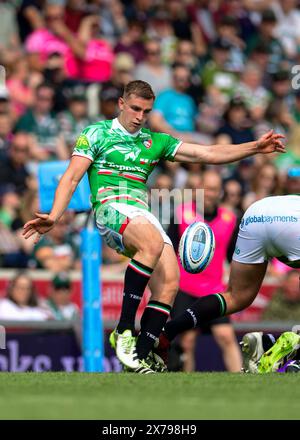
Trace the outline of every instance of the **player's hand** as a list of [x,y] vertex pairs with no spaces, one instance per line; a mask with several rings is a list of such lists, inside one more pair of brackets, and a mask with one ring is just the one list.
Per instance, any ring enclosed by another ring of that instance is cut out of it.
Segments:
[[282,142],[281,143],[281,139],[285,138],[285,136],[281,134],[277,134],[272,130],[271,130],[259,138],[256,144],[257,152],[265,154],[270,153],[277,152],[284,153],[286,152],[286,148]]
[[35,219],[29,221],[23,226],[23,230],[22,235],[23,235],[25,239],[27,239],[36,233],[37,233],[37,235],[34,241],[34,244],[38,242],[40,238],[40,236],[48,232],[54,227],[55,223],[54,219],[53,219],[47,214],[35,213],[36,217]]

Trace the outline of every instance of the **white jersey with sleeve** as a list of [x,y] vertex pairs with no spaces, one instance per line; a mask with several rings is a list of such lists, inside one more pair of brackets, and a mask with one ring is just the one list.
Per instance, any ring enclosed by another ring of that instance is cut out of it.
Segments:
[[233,260],[242,263],[253,264],[262,263],[274,257],[291,267],[300,268],[300,195],[287,195],[283,196],[273,196],[265,198],[254,203],[247,209],[240,223],[239,232],[233,257]]

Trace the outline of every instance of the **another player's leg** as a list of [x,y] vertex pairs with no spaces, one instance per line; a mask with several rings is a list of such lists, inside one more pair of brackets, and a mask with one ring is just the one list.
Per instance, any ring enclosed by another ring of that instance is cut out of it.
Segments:
[[[136,313],[144,292],[152,273],[153,269],[159,259],[163,249],[163,240],[158,230],[149,222],[143,217],[138,216],[132,219],[127,226],[123,234],[123,243],[127,251],[135,255],[129,264],[125,274],[124,291],[122,307],[120,320],[116,329],[110,337],[111,344],[115,347],[117,356],[123,365],[134,370],[140,370],[140,362],[136,353],[135,324],[135,319]],[[145,367],[144,365],[142,369],[144,373]]]
[[[136,346],[138,357],[141,359],[146,359],[153,348],[169,316],[171,308],[178,290],[179,274],[177,259],[173,247],[165,243],[163,251],[149,282],[149,286],[152,294],[149,302],[143,314],[141,321],[141,327]],[[160,363],[161,361],[156,355],[154,350],[154,362]]]
[[250,305],[254,300],[258,292],[264,277],[268,263],[254,264],[245,264],[233,261],[231,265],[229,284],[227,292],[220,294],[214,294],[203,297],[198,300],[185,312],[180,316],[167,323],[165,327],[165,337],[171,342],[178,334],[212,320],[242,310]]
[[262,332],[249,332],[243,336],[241,343],[240,343],[242,351],[243,363],[243,371],[246,373],[258,373],[258,364],[263,354],[272,347],[276,340],[272,334],[265,334]]
[[215,340],[220,348],[222,352],[223,359],[225,366],[226,370],[230,372],[240,372],[242,367],[242,358],[240,349],[238,344],[233,326],[227,316],[218,320],[214,320],[211,326],[211,330]]

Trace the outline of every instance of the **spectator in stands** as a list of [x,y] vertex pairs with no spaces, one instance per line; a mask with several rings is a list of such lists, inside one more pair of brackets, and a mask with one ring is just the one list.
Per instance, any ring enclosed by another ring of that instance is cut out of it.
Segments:
[[230,47],[229,52],[230,50],[227,66],[228,70],[232,72],[241,72],[244,67],[244,59],[245,59],[243,51],[245,47],[244,41],[240,38],[239,33],[239,24],[237,18],[233,16],[226,15],[220,19],[217,29],[219,38],[223,41],[227,42]]
[[274,74],[279,70],[280,64],[284,61],[285,57],[284,49],[282,45],[281,40],[276,37],[275,32],[276,25],[277,21],[275,13],[272,9],[265,9],[261,15],[261,21],[258,27],[257,32],[253,33],[251,37],[248,42],[246,53],[250,55],[260,46],[264,45],[268,54],[268,59],[266,69],[269,74]]
[[17,218],[17,213],[20,207],[20,197],[16,191],[15,185],[11,184],[7,184],[5,185],[1,185],[0,192],[0,222],[10,228],[13,222]]
[[245,142],[250,142],[254,140],[254,134],[251,127],[252,125],[250,116],[245,104],[241,99],[237,98],[231,100],[225,112],[223,117],[224,123],[219,129],[216,134],[216,143],[223,144],[237,144]]
[[22,244],[25,240],[22,240],[22,236],[16,232],[17,226],[16,224],[21,203],[20,196],[16,191],[14,185],[10,184],[0,185],[0,262],[2,267],[14,267],[23,268],[27,266],[28,256],[25,249],[23,249]]
[[242,188],[241,184],[236,180],[230,179],[225,182],[223,187],[224,191],[223,198],[221,206],[231,211],[235,214],[238,219],[241,219],[243,213],[242,206],[242,196],[243,198]]
[[41,303],[41,305],[51,319],[62,321],[78,321],[80,318],[80,313],[79,309],[77,305],[71,301],[72,293],[72,284],[70,279],[67,274],[63,272],[60,272],[52,279],[50,291],[49,295],[47,299]]
[[5,160],[8,154],[10,142],[11,142],[13,136],[12,133],[13,124],[12,117],[7,113],[0,113],[0,165],[2,160]]
[[241,79],[235,90],[234,95],[242,98],[250,112],[251,117],[254,121],[258,121],[264,117],[265,111],[270,100],[271,96],[269,92],[262,86],[262,73],[258,66],[253,63],[249,63],[245,67],[241,75]]
[[154,15],[152,16],[147,24],[147,38],[151,39],[156,39],[160,42],[161,54],[161,58],[164,64],[171,65],[173,64],[176,55],[177,37],[175,36],[173,27],[170,21],[169,15],[162,4],[160,9],[159,7]]
[[43,70],[43,82],[49,84],[54,89],[55,93],[54,100],[54,104],[52,110],[57,113],[66,109],[69,98],[75,93],[78,94],[84,94],[86,90],[86,85],[74,79],[69,77],[66,72],[64,66],[64,61],[63,56],[59,53],[55,52],[50,54],[47,60]]
[[150,124],[153,130],[167,133],[177,137],[183,138],[191,141],[196,129],[196,120],[198,113],[197,108],[193,100],[186,92],[190,84],[190,71],[185,65],[176,65],[173,70],[173,85],[171,89],[166,90],[157,96],[152,112],[149,119]]
[[[281,174],[286,174],[289,169],[295,167],[300,167],[300,124],[293,119],[293,121],[289,128],[290,128],[288,138],[287,147],[287,152],[280,161],[276,156],[275,163],[279,170]],[[299,98],[297,96],[296,101],[299,101]]]
[[111,119],[115,118],[118,114],[119,111],[118,106],[118,102],[120,95],[118,89],[112,86],[111,88],[107,87],[104,89],[100,91],[99,98],[99,106],[100,104],[99,113],[99,117],[96,119]]
[[68,213],[65,213],[61,218],[57,224],[47,235],[43,236],[34,249],[34,257],[37,267],[47,269],[56,273],[66,271],[80,267],[79,255],[79,251],[69,228]]
[[286,173],[285,177],[284,186],[284,194],[299,194],[300,192],[300,166],[294,166],[296,167],[289,168]]
[[121,35],[127,30],[127,20],[124,14],[124,6],[122,0],[112,0],[106,3],[101,0],[97,0],[100,5],[100,14],[101,26],[104,37],[108,39],[112,43],[110,44],[115,44],[119,40]]
[[187,90],[187,92],[195,101],[197,105],[202,102],[203,98],[204,91],[202,86],[200,77],[201,65],[199,59],[196,55],[196,50],[195,46],[193,42],[188,40],[179,40],[177,44],[175,58],[175,65],[180,64],[184,65],[189,69],[191,74],[190,81],[190,86]]
[[64,24],[64,6],[58,3],[46,2],[44,9],[44,15],[45,19],[43,27],[36,29],[28,36],[25,42],[26,51],[31,54],[35,54],[35,57],[44,65],[51,54],[58,53],[63,57],[66,71],[70,77],[76,78],[78,74],[78,66],[77,59],[82,60],[84,59],[86,51],[86,46],[80,39],[75,37],[71,30]]
[[0,320],[29,321],[43,321],[48,319],[48,314],[39,307],[37,295],[36,295],[31,278],[24,272],[19,272],[11,281],[8,287],[6,297],[0,300]]
[[[123,94],[124,86],[134,78],[133,74],[135,67],[135,62],[133,56],[125,52],[121,52],[117,54],[113,63],[112,74],[110,80],[102,84],[100,92],[100,101],[101,99],[101,95],[107,93],[112,96],[120,98]],[[109,90],[109,92],[106,91]]]
[[87,12],[94,12],[89,10],[88,11],[88,6],[86,1],[78,0],[64,0],[65,5],[64,18],[64,22],[69,29],[75,34],[77,33],[81,22],[84,17],[86,16]]
[[172,84],[172,74],[171,70],[169,66],[163,64],[161,57],[161,50],[159,41],[153,39],[145,43],[145,49],[146,57],[144,61],[138,64],[134,74],[135,79],[142,80],[150,83],[153,90],[156,95],[165,90],[170,88]]
[[[12,115],[11,106],[11,102],[8,89],[7,90],[6,84],[5,86],[2,82],[2,85],[0,85],[0,114],[8,114],[10,117],[11,119]],[[1,71],[1,73],[3,78],[3,71],[2,73]],[[4,81],[4,77],[3,79],[3,83]]]
[[243,206],[244,212],[253,202],[260,200],[265,197],[273,195],[280,195],[280,183],[279,174],[276,166],[271,163],[266,163],[261,166],[257,169],[252,182],[252,191],[248,192],[245,196],[243,200]]
[[127,31],[122,34],[119,40],[114,49],[115,53],[117,54],[121,52],[125,52],[130,54],[134,59],[135,63],[138,63],[144,60],[145,54],[144,44],[142,40],[145,29],[144,28],[142,22],[134,20],[128,23],[128,27]]
[[45,24],[44,25],[43,10],[44,6],[47,0],[22,0],[18,9],[17,17],[18,21],[21,41],[24,43],[29,34],[31,34],[34,30],[42,28]]
[[292,59],[297,53],[300,36],[300,12],[297,8],[297,0],[280,0],[272,3],[272,8],[276,15],[277,23],[275,30],[275,34],[282,43],[287,57]]
[[284,103],[290,109],[294,101],[294,92],[291,87],[291,76],[289,71],[281,69],[274,73],[271,77],[272,81],[271,84],[271,88],[272,100],[277,102]]
[[[219,173],[215,171],[209,170],[204,172],[202,178],[197,174],[190,174],[186,187],[193,190],[192,200],[186,201],[176,207],[174,225],[170,227],[169,234],[175,247],[178,247],[179,240],[187,226],[195,221],[205,221],[210,225],[214,233],[217,245],[214,256],[210,265],[203,273],[191,275],[184,271],[180,264],[180,289],[176,297],[171,314],[177,316],[189,307],[198,297],[207,295],[208,291],[212,293],[222,291],[223,287],[223,273],[227,252],[230,259],[233,252],[236,235],[234,233],[237,226],[237,219],[234,213],[220,206],[222,183]],[[228,371],[237,372],[241,371],[241,357],[239,348],[237,344],[233,328],[228,317],[224,317],[201,327],[204,333],[212,333],[222,352],[225,365]],[[181,338],[180,342],[184,355],[184,371],[195,371],[194,355],[197,333],[193,330],[185,333]],[[202,206],[196,190],[204,189],[204,214],[201,210]],[[182,217],[182,221],[178,220]]]
[[[43,83],[38,86],[35,91],[33,106],[20,118],[16,126],[16,131],[21,131],[31,133],[34,137],[31,141],[31,156],[34,160],[41,161],[56,159],[65,160],[69,158],[69,153],[63,138],[61,134],[57,119],[53,113],[52,108],[53,108],[54,92],[53,88],[48,83]],[[36,142],[32,143],[34,138]]]
[[0,161],[0,185],[9,184],[15,185],[17,192],[21,194],[26,190],[28,183],[29,172],[27,171],[26,166],[29,158],[30,148],[29,142],[30,140],[28,134],[20,132],[14,135],[8,149],[8,155],[4,159]]
[[169,0],[166,4],[166,9],[169,15],[169,19],[174,31],[175,36],[180,40],[184,39],[187,40],[193,40],[192,26],[188,17],[188,16],[185,4],[178,0]]
[[230,44],[222,39],[218,38],[213,44],[211,48],[211,55],[203,67],[201,74],[202,83],[205,89],[211,90],[212,89],[214,93],[220,95],[220,102],[227,103],[232,96],[238,79],[236,73],[230,71],[228,65],[230,58]]
[[32,88],[29,83],[30,73],[29,69],[28,60],[23,56],[18,59],[11,68],[11,72],[7,79],[7,86],[11,100],[12,110],[14,118],[18,118],[23,115],[26,111],[28,107],[31,107],[34,101],[34,93]]
[[269,57],[270,51],[268,45],[264,43],[259,43],[253,50],[249,56],[248,60],[258,66],[258,67],[262,73],[262,85],[267,89],[269,89],[271,81],[271,77],[267,70],[268,69]]
[[69,151],[70,151],[74,144],[76,139],[84,128],[92,123],[92,119],[88,117],[88,110],[87,99],[85,93],[79,93],[77,94],[75,90],[68,100],[67,109],[57,115],[58,122]]
[[289,133],[294,123],[292,116],[289,111],[287,104],[283,100],[279,99],[275,99],[270,102],[266,109],[265,113],[265,117],[259,120],[255,126],[255,137],[260,136],[260,134],[272,129],[277,132],[279,132],[286,136],[286,140],[289,141]]
[[78,41],[84,46],[84,52],[78,65],[77,74],[74,76],[79,80],[91,82],[104,82],[109,80],[111,76],[114,57],[113,49],[109,41],[103,37],[102,33],[100,17],[99,15],[90,15],[82,19],[77,37]]
[[144,29],[153,15],[155,15],[155,6],[152,0],[134,0],[131,2],[126,2],[125,15],[129,22],[140,22]]
[[12,3],[5,0],[0,1],[0,46],[1,64],[9,65],[13,65],[21,54],[22,53],[19,36],[19,31],[16,19],[16,7]]
[[188,5],[187,10],[192,22],[197,26],[206,44],[211,44],[217,37],[216,21],[215,12],[215,5],[208,0],[195,0]]
[[273,295],[262,315],[262,319],[266,320],[287,321],[298,323],[300,322],[300,277],[299,279],[300,272],[297,270],[291,270],[284,275],[280,285]]

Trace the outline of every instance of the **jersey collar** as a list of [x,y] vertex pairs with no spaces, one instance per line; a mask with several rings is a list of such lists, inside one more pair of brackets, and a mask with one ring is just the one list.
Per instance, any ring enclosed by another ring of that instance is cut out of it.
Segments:
[[124,134],[129,136],[136,137],[140,134],[141,129],[134,133],[129,133],[121,124],[118,119],[119,118],[114,118],[112,122],[112,129],[120,129]]

